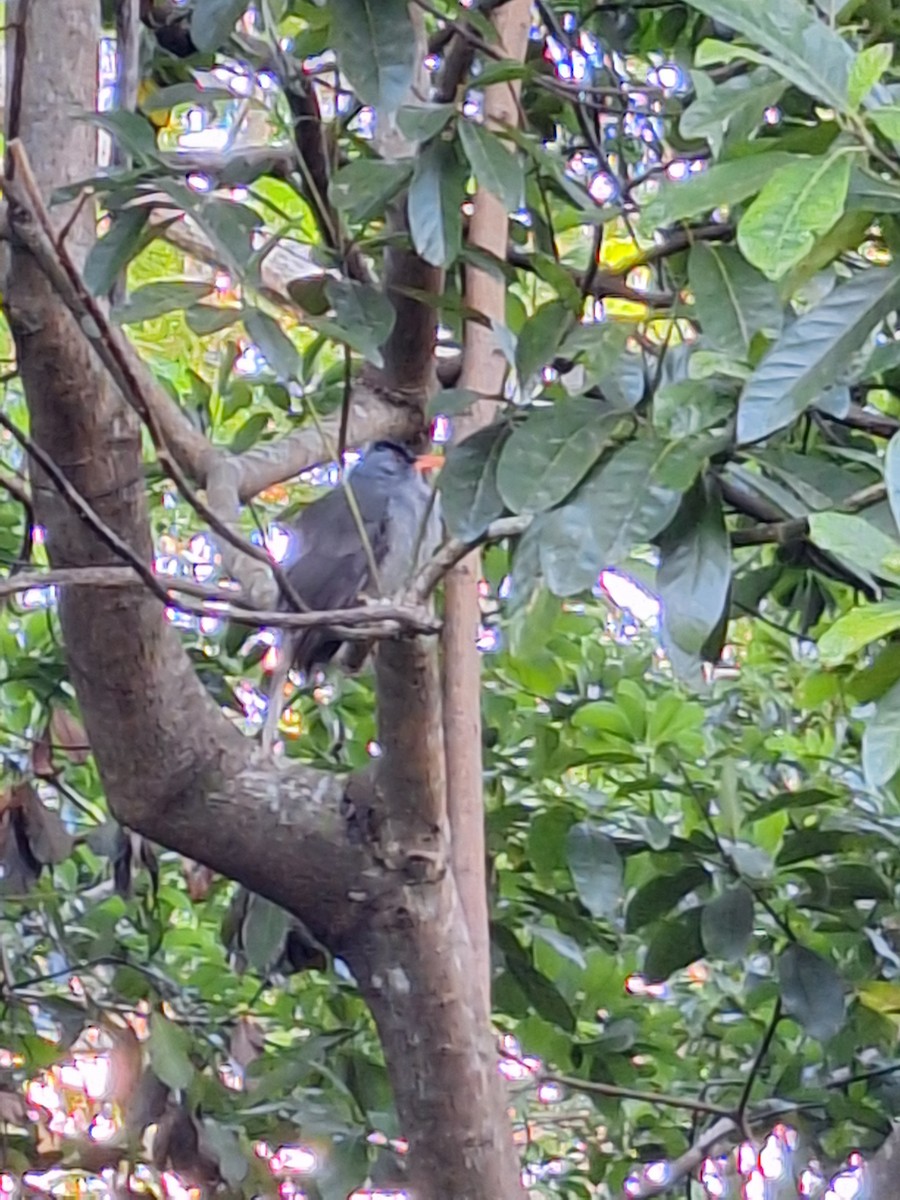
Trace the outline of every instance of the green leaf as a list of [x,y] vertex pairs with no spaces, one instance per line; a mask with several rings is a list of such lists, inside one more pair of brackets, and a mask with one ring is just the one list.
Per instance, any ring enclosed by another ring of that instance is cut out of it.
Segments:
[[185,320],[190,330],[199,336],[204,336],[221,331],[242,318],[242,311],[236,307],[202,304],[198,304],[185,310]]
[[837,666],[867,645],[900,629],[900,601],[889,601],[882,603],[855,607],[838,619],[819,639],[817,644],[822,665],[826,667]]
[[191,39],[199,51],[206,53],[217,50],[226,42],[233,32],[237,22],[243,15],[248,5],[248,0],[195,0],[190,20]]
[[733,206],[756,194],[776,171],[795,160],[795,156],[779,151],[769,151],[762,154],[713,165],[705,171],[682,181],[666,181],[647,203],[641,221],[642,228],[648,233],[662,226],[677,223],[724,206]]
[[338,324],[353,336],[358,347],[364,347],[365,357],[376,367],[380,368],[383,364],[383,357],[380,348],[388,338],[395,324],[396,312],[390,300],[380,291],[369,285],[348,279],[329,279],[325,286],[326,295],[334,308]]
[[335,207],[351,221],[365,223],[383,215],[388,204],[411,179],[414,165],[408,160],[387,161],[370,158],[359,158],[339,168],[332,177],[329,186],[329,196]]
[[734,248],[698,242],[691,249],[688,260],[688,281],[694,296],[694,305],[705,338],[718,350],[746,361],[753,337],[761,331],[771,338],[779,337],[782,327],[782,309],[777,289]]
[[566,857],[579,899],[593,916],[599,918],[610,918],[615,915],[622,897],[624,867],[619,853],[611,839],[594,825],[583,822],[570,827],[566,837]]
[[148,119],[139,113],[125,110],[113,110],[105,112],[92,112],[76,115],[75,119],[84,120],[106,130],[123,150],[139,162],[152,161],[158,157],[157,134],[155,128]]
[[744,35],[750,42],[766,51],[771,57],[770,65],[798,88],[841,112],[847,109],[848,78],[854,53],[849,44],[820,19],[815,9],[799,0],[780,0],[776,3],[748,5],[744,0],[688,0],[689,5],[713,19]]
[[249,964],[259,975],[266,976],[282,954],[292,918],[286,911],[263,897],[253,894],[249,898],[246,915],[241,932],[241,942]]
[[663,645],[676,647],[693,660],[699,662],[704,646],[720,622],[727,603],[732,573],[731,550],[720,499],[712,483],[705,480],[686,495],[676,518],[659,539],[658,593],[661,604]]
[[249,1172],[249,1164],[235,1133],[207,1117],[203,1119],[203,1143],[213,1151],[222,1179],[232,1188],[238,1188]]
[[701,907],[694,907],[676,917],[663,921],[656,929],[646,952],[643,973],[649,982],[663,982],[675,972],[703,957],[704,951],[700,930],[701,924]]
[[832,291],[821,304],[800,316],[764,358],[745,386],[738,406],[737,439],[740,444],[755,442],[790,424],[827,388],[839,380],[850,356],[862,347],[874,327],[900,303],[900,267],[866,269]]
[[183,1090],[189,1087],[194,1077],[194,1068],[188,1056],[190,1040],[186,1031],[157,1012],[152,1012],[150,1019],[149,1051],[150,1063],[155,1074],[163,1083],[174,1090]]
[[[651,541],[670,523],[678,508],[681,492],[687,488],[700,465],[695,448],[684,443],[664,443],[650,437],[639,437],[606,457],[591,473],[570,501],[541,518],[540,539],[540,562],[550,591],[564,597],[592,587],[600,570],[624,561],[636,545]],[[673,465],[680,446],[685,447],[691,466],[679,488],[666,480],[667,466]]]
[[900,684],[895,684],[876,704],[875,714],[866,722],[862,745],[862,761],[864,773],[869,786],[875,788],[884,786],[890,782],[900,769]]
[[438,483],[441,492],[443,516],[448,529],[452,535],[464,541],[476,540],[504,510],[504,503],[497,487],[496,477],[497,465],[508,431],[507,425],[495,424],[482,429],[449,450]]
[[230,444],[229,449],[232,454],[242,454],[256,444],[261,434],[266,428],[269,422],[269,414],[265,412],[256,412],[251,414],[236,432]]
[[883,136],[892,141],[900,140],[900,105],[894,104],[881,106],[872,110],[869,114],[869,118]]
[[778,279],[811,250],[817,235],[823,234],[833,226],[843,212],[850,180],[850,158],[846,147],[821,158],[805,158],[785,166],[773,174],[738,223],[737,243],[749,262],[756,266],[770,279]]
[[442,390],[430,398],[427,407],[427,417],[433,418],[439,415],[451,416],[466,412],[478,399],[478,392],[468,388],[451,388]]
[[481,125],[464,118],[457,125],[462,146],[478,184],[501,200],[509,211],[516,211],[523,205],[525,182],[522,164],[514,152],[510,151],[499,137]]
[[810,538],[817,546],[834,554],[877,577],[900,585],[900,542],[883,533],[874,525],[861,516],[827,511],[813,513],[809,515]]
[[404,136],[413,141],[427,141],[436,136],[444,129],[455,112],[453,104],[420,104],[401,107],[397,115],[397,124]]
[[626,912],[626,932],[633,933],[670,911],[688,894],[708,884],[710,877],[703,867],[689,864],[674,874],[660,875],[653,878],[636,891],[629,903]]
[[847,88],[848,104],[853,109],[857,109],[891,64],[893,53],[893,46],[889,43],[880,43],[862,49],[856,55],[850,67]]
[[114,320],[122,324],[132,324],[155,318],[172,311],[188,308],[210,293],[214,287],[212,283],[188,281],[161,281],[147,284],[137,289],[129,295],[125,304],[113,311]]
[[245,308],[243,312],[243,322],[248,335],[258,347],[264,357],[269,368],[284,382],[290,382],[300,377],[302,369],[300,356],[296,348],[275,319],[259,309]]
[[746,951],[753,933],[754,921],[754,896],[746,885],[739,884],[704,904],[701,918],[701,937],[706,953],[714,958],[735,961],[741,960]]
[[765,110],[779,101],[785,89],[785,81],[762,68],[747,75],[741,75],[714,86],[708,76],[699,70],[691,73],[696,97],[680,117],[679,130],[682,137],[688,139],[702,138],[708,141],[718,158],[727,132],[731,141],[750,136],[759,124]]
[[439,139],[428,145],[416,159],[414,173],[408,196],[408,216],[411,236],[417,253],[427,262],[436,266],[447,266],[457,257],[460,248],[462,224],[461,205],[464,195],[462,177],[453,145]]
[[140,101],[138,106],[143,113],[148,114],[168,110],[182,104],[202,104],[207,105],[215,101],[234,101],[234,93],[226,87],[211,87],[201,86],[194,80],[159,88],[148,94]]
[[796,1020],[809,1035],[821,1041],[826,1041],[840,1031],[845,1021],[845,1000],[842,982],[832,964],[804,946],[792,942],[781,955],[776,966],[785,1014]]
[[332,42],[341,72],[348,80],[362,103],[374,106],[383,118],[397,111],[407,98],[413,80],[416,58],[416,37],[406,0],[330,0]]
[[884,471],[889,503],[896,527],[900,532],[900,431],[891,438],[886,450]]
[[549,945],[562,957],[572,962],[583,970],[587,965],[584,953],[576,941],[553,927],[541,925],[531,925],[531,931],[533,936]]
[[107,294],[140,246],[150,211],[148,207],[142,207],[123,209],[111,214],[110,227],[102,238],[98,239],[91,248],[84,269],[84,281],[89,291],[94,295]]
[[572,319],[572,314],[562,301],[554,300],[541,305],[525,322],[518,335],[515,358],[520,382],[523,388],[529,387],[535,374],[553,359]]
[[517,426],[503,447],[497,469],[497,486],[506,506],[513,512],[541,512],[561,502],[578,484],[604,451],[610,447],[625,423],[618,414],[604,414],[598,403],[587,398],[558,402],[550,408],[536,410],[521,424]]

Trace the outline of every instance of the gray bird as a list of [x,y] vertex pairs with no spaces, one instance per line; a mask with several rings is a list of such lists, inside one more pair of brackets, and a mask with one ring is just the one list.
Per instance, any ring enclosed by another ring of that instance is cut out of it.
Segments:
[[[422,473],[442,461],[431,455],[416,456],[407,447],[390,441],[376,441],[347,477],[369,545],[367,549],[344,486],[339,486],[305,508],[292,529],[296,540],[293,554],[284,566],[289,583],[310,610],[320,611],[354,606],[361,598],[391,597],[409,580],[415,568],[432,553],[440,538],[440,519],[434,494]],[[327,629],[309,629],[287,635],[285,642],[293,668],[306,673],[330,661],[341,647],[341,640]],[[291,608],[290,602],[282,599],[282,607]],[[373,578],[372,561],[378,576]]]

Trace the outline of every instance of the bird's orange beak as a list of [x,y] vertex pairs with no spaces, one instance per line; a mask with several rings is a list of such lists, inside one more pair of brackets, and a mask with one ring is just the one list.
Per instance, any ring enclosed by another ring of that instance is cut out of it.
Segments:
[[438,470],[443,466],[444,460],[443,456],[431,453],[418,456],[413,463],[413,468],[417,471],[424,473],[433,470]]

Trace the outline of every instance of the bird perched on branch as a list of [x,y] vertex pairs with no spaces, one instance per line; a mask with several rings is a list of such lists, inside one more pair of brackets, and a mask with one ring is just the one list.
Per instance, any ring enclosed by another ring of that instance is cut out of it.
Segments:
[[[360,463],[349,473],[346,481],[304,509],[293,527],[294,547],[284,565],[287,581],[308,611],[325,611],[355,606],[364,599],[391,598],[409,581],[416,567],[432,553],[440,538],[440,519],[436,496],[423,474],[443,461],[434,455],[416,455],[405,446],[391,441],[378,441],[369,447]],[[308,675],[315,668],[331,661],[342,647],[342,639],[326,627],[285,632],[281,660],[272,678],[272,695],[280,698],[287,672],[291,667]],[[348,669],[359,669],[369,648],[361,641],[346,655]],[[291,609],[291,601],[282,596],[281,608]]]

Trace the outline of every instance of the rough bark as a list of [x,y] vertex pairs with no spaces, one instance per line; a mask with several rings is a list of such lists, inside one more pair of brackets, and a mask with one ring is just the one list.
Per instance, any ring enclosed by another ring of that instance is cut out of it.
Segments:
[[[476,551],[457,564],[446,576],[443,637],[445,742],[448,766],[448,810],[452,832],[453,868],[466,914],[484,1008],[490,1010],[490,956],[482,779],[482,746],[480,664],[476,643],[480,614],[477,588],[480,574],[480,557]],[[483,396],[498,395],[502,386],[507,364],[489,328],[471,320],[466,326],[460,386],[473,389]],[[482,188],[476,195],[468,233],[469,245],[493,252],[507,244],[508,219],[504,204]],[[512,0],[499,8],[493,18],[504,57],[515,59],[524,58],[531,18],[531,0]],[[465,302],[468,307],[490,318],[505,323],[505,284],[500,280],[469,265],[466,272]],[[485,116],[488,123],[513,126],[518,120],[516,84],[504,83],[486,89]],[[458,442],[492,419],[495,405],[483,399],[455,423],[455,438]]]
[[[410,1165],[418,1200],[508,1200],[521,1193],[489,1027],[471,998],[471,950],[438,819],[434,857],[386,854],[378,832],[394,821],[398,844],[415,845],[398,827],[416,811],[440,813],[443,801],[433,652],[414,642],[391,649],[421,659],[419,691],[405,690],[397,671],[402,658],[385,655],[380,723],[388,753],[375,784],[262,761],[199,684],[177,634],[163,621],[162,603],[138,584],[121,587],[62,587],[60,617],[72,679],[111,809],[123,824],[238,881],[297,914],[320,941],[348,960],[379,1025],[401,1119],[411,1143]],[[17,209],[10,206],[12,242],[3,299],[15,340],[34,438],[109,527],[148,563],[152,559],[138,415],[125,404],[74,320],[16,234]],[[91,172],[95,137],[87,125],[65,119],[76,110],[93,107],[99,7],[94,0],[74,0],[63,6],[17,0],[7,7],[12,133],[22,139],[42,194]],[[32,469],[33,498],[53,568],[119,565],[94,529],[72,512],[45,475]],[[411,745],[410,730],[423,717],[437,736],[416,766],[396,759]],[[68,233],[67,250],[80,264],[95,232],[87,210]],[[242,487],[257,490],[273,463],[249,459]],[[54,209],[58,229],[72,213]],[[427,713],[417,713],[411,695],[419,695]]]

